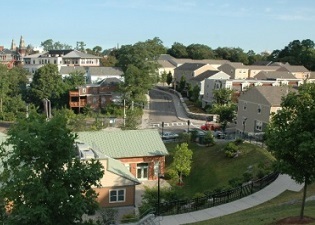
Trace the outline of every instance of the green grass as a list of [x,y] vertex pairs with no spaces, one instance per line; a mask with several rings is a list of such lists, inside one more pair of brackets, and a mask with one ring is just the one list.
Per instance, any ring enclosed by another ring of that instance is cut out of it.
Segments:
[[[297,192],[286,191],[277,197],[267,202],[253,208],[229,215],[200,222],[192,224],[197,225],[224,225],[228,224],[239,225],[275,225],[277,221],[285,218],[295,216],[299,216],[300,212],[301,206],[302,191],[297,193]],[[306,203],[304,215],[315,218],[315,201],[311,201]],[[308,186],[308,191],[307,196],[315,195],[315,184]],[[315,225],[315,222],[313,222],[308,225]]]
[[[190,175],[184,178],[184,186],[176,186],[177,179],[170,180],[170,183],[176,188],[178,193],[187,197],[192,197],[197,193],[202,193],[229,186],[229,180],[233,178],[243,178],[243,173],[247,171],[249,166],[253,167],[252,172],[255,176],[258,167],[264,165],[270,166],[274,159],[266,150],[254,145],[247,143],[245,143],[240,146],[241,154],[236,158],[231,159],[226,157],[223,149],[225,145],[223,142],[210,147],[199,146],[193,143],[190,143],[189,148],[193,150],[193,162]],[[177,144],[169,143],[166,146],[170,154],[166,159],[166,170],[171,165],[174,149]]]

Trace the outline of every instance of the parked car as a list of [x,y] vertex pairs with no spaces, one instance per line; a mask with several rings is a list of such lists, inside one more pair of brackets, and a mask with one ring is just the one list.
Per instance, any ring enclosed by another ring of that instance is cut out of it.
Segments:
[[221,131],[215,131],[214,133],[214,137],[216,137],[218,139],[225,139],[226,138],[226,134]]
[[[191,128],[189,129],[189,133],[197,132],[196,133],[196,135],[199,136],[205,136],[206,132],[204,130],[197,128]],[[187,133],[188,133],[188,129],[185,129],[184,132]]]
[[175,133],[169,132],[163,132],[163,134],[161,134],[162,139],[165,140],[175,139],[179,137],[179,135]]

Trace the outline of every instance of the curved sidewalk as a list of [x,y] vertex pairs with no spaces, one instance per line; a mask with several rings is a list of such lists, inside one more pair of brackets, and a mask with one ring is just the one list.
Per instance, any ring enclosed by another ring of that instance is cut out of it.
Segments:
[[238,200],[229,203],[206,209],[183,214],[174,215],[168,216],[161,216],[156,218],[160,225],[178,225],[182,224],[193,223],[219,217],[241,211],[258,205],[268,201],[276,197],[282,193],[287,190],[298,192],[303,188],[303,185],[297,183],[287,175],[283,175],[281,174],[274,182],[267,186],[263,189],[253,194]]

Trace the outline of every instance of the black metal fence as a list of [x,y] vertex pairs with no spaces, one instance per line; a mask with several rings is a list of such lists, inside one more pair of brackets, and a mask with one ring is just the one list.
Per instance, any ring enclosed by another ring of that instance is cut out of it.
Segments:
[[217,193],[205,193],[205,196],[191,199],[173,201],[160,203],[160,215],[171,215],[185,213],[198,210],[212,207],[223,204],[242,198],[260,190],[268,185],[272,182],[278,177],[279,173],[274,172],[260,179],[253,181],[247,183],[235,188],[225,191]]

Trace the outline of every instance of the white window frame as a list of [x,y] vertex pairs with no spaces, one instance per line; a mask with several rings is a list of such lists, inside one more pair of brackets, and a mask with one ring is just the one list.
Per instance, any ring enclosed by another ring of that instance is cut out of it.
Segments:
[[262,121],[258,121],[258,119],[255,123],[255,129],[258,131],[262,131],[263,122]]
[[[113,189],[109,190],[109,203],[125,202],[126,200],[126,189]],[[122,197],[121,193],[120,195],[119,192],[123,192],[123,200],[119,200],[119,197]],[[114,197],[117,199],[113,200],[112,200],[112,197]],[[112,195],[112,194],[116,194],[113,196]]]

